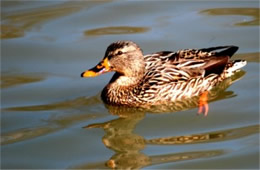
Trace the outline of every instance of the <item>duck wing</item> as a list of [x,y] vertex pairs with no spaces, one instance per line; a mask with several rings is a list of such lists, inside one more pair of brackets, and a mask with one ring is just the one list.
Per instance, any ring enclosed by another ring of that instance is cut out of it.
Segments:
[[229,58],[239,49],[235,46],[220,46],[216,47],[207,48],[199,49],[188,49],[177,51],[178,52],[164,51],[144,56],[146,63],[146,76],[150,77],[152,82],[155,80],[167,83],[175,81],[183,81],[187,80],[191,78],[200,77],[205,77],[211,74],[221,74],[224,70],[226,66],[229,62]]
[[205,75],[203,76],[206,76],[213,73],[217,74],[221,74],[224,70],[229,61],[229,60],[232,56],[238,49],[238,47],[236,46],[219,46],[217,47],[205,48],[197,50],[191,49],[193,50],[185,50],[179,51],[179,58],[177,57],[173,57],[172,59],[175,63],[179,63],[179,67],[191,68],[200,67],[200,69],[206,70],[205,71]]

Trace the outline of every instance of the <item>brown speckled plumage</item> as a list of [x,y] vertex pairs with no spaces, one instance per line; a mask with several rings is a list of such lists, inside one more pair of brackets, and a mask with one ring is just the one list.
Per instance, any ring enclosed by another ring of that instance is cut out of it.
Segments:
[[[107,59],[106,67],[101,69],[100,70],[94,67],[91,71],[99,74],[110,71],[114,71],[116,72],[107,86],[102,91],[101,97],[105,103],[116,105],[125,105],[129,106],[142,107],[150,105],[156,105],[183,99],[198,95],[203,92],[210,89],[231,75],[245,65],[246,61],[239,60],[231,61],[228,59],[237,51],[238,47],[234,46],[226,46],[198,49],[191,49],[181,50],[176,52],[166,51],[159,52],[143,56],[142,51],[138,45],[130,41],[119,41],[111,44],[107,49],[104,59]],[[102,66],[102,61],[98,68]]]

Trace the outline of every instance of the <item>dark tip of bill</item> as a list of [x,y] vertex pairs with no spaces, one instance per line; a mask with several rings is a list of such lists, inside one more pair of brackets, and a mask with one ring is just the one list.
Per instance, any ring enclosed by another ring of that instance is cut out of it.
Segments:
[[83,76],[85,72],[82,72],[81,75],[81,77],[85,77]]

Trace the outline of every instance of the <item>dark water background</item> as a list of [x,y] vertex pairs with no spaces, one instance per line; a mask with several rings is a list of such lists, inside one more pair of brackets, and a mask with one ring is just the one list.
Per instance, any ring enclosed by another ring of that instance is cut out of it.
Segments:
[[[142,1],[138,2],[122,1],[1,1],[1,168],[90,168],[128,168],[161,169],[226,168],[259,169],[259,1]],[[239,73],[216,90],[217,96],[210,103],[210,109],[208,117],[197,115],[197,107],[178,105],[175,110],[161,113],[146,112],[105,106],[100,99],[100,92],[111,77],[112,73],[89,79],[80,79],[80,73],[98,63],[103,56],[107,46],[112,42],[118,40],[131,40],[137,42],[141,47],[145,54],[165,50],[174,50],[190,48],[201,48],[222,45],[236,45],[241,47],[233,59],[244,59],[248,61],[247,66]]]

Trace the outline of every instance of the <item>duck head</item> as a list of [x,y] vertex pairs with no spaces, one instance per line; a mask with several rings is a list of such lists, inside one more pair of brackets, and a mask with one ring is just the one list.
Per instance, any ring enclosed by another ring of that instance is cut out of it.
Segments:
[[102,61],[101,61],[94,67],[88,70],[84,71],[81,75],[81,77],[94,77],[107,72],[114,71],[122,75],[129,77],[133,77],[138,75],[143,74],[145,65],[142,51],[139,46],[135,43],[131,41],[118,41],[109,45],[107,49],[104,57]]

